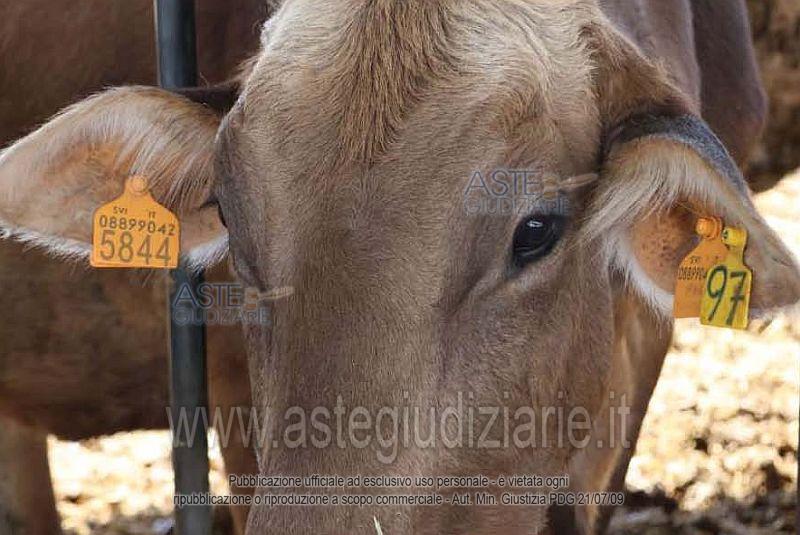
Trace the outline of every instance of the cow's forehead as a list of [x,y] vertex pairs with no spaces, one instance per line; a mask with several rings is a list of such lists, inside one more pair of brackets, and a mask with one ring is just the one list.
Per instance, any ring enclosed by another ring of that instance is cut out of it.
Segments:
[[[418,9],[402,10],[402,3],[376,2],[339,4],[320,2],[311,14],[305,1],[286,4],[271,24],[268,43],[246,83],[243,95],[228,124],[226,139],[235,172],[228,175],[226,191],[238,193],[238,205],[246,214],[246,223],[271,230],[271,257],[291,258],[285,251],[302,246],[321,225],[355,232],[366,242],[400,247],[404,242],[409,250],[451,234],[465,240],[491,228],[498,243],[524,214],[518,210],[498,220],[496,212],[485,218],[465,207],[465,192],[479,172],[484,179],[497,170],[528,173],[527,179],[543,176],[560,179],[589,171],[594,165],[600,131],[586,50],[574,40],[580,21],[567,18],[555,29],[552,21],[564,16],[555,6],[534,10],[503,2],[503,13],[486,13],[483,9],[500,9],[500,4],[414,2]],[[386,17],[392,18],[396,31],[386,31]],[[261,257],[252,263],[277,265]],[[496,256],[499,251],[486,251],[486,257]],[[288,235],[286,245],[275,244]]]
[[[515,149],[502,166],[540,162],[553,165],[560,155],[552,153],[559,144],[580,162],[580,149],[595,146],[598,126],[589,55],[577,37],[584,20],[555,1],[535,8],[528,3],[488,2],[304,2],[299,0],[285,4],[265,31],[265,47],[245,86],[242,102],[243,125],[264,145],[279,145],[283,154],[299,153],[306,162],[313,151],[317,165],[361,164],[371,165],[384,159],[417,157],[432,164],[432,156],[452,157],[455,149],[468,161],[470,142],[484,139],[483,160],[490,160],[493,141]],[[414,145],[421,138],[433,154],[421,155]]]

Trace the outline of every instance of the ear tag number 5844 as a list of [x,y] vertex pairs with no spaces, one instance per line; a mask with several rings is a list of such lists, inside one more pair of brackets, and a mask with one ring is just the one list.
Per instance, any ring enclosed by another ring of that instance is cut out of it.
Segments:
[[747,241],[747,232],[743,229],[728,227],[722,232],[722,238],[729,251],[725,261],[711,268],[706,277],[704,291],[701,302],[701,323],[705,325],[737,329],[746,329],[749,322],[749,305],[752,282],[752,273],[744,263],[743,256]]
[[131,177],[126,181],[124,193],[113,201],[99,208],[94,214],[93,227],[93,244],[91,258],[91,265],[99,268],[150,268],[171,269],[177,267],[179,254],[179,241],[180,231],[178,219],[173,213],[155,201],[149,192],[146,178],[141,177]]

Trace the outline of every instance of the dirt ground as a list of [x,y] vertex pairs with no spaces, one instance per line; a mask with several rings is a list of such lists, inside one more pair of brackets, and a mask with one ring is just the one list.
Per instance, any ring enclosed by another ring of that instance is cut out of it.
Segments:
[[[788,533],[794,531],[797,481],[798,421],[800,386],[800,314],[780,314],[770,323],[758,322],[746,333],[700,327],[695,320],[680,320],[675,340],[647,417],[640,442],[627,479],[627,505],[613,518],[611,531],[614,535],[719,534],[731,535]],[[137,535],[166,533],[170,525],[172,482],[168,434],[147,432],[120,435],[78,443],[51,441],[50,456],[59,508],[68,535]],[[762,212],[800,257],[800,171],[756,200]],[[226,492],[219,450],[211,449],[212,487],[218,493]]]

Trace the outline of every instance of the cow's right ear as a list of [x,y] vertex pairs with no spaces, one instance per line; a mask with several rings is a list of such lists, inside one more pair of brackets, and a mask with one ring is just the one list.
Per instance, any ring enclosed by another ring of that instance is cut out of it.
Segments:
[[608,24],[597,24],[587,30],[592,38],[597,62],[597,94],[606,138],[600,179],[597,183],[585,228],[586,236],[604,240],[613,267],[623,274],[630,287],[664,318],[671,318],[676,284],[681,262],[697,243],[696,224],[699,216],[718,216],[729,226],[747,230],[749,237],[743,259],[753,272],[751,308],[754,312],[766,312],[800,303],[800,270],[793,256],[753,206],[747,184],[738,167],[722,143],[700,116],[699,112],[663,69]]
[[119,196],[128,177],[134,175],[147,177],[153,197],[174,212],[181,221],[181,252],[190,265],[205,266],[221,259],[227,252],[227,232],[219,219],[216,206],[207,205],[214,180],[214,144],[221,117],[210,108],[160,89],[129,86],[104,92],[67,109],[36,131],[0,152],[0,228],[6,236],[36,245],[62,256],[88,258],[90,254],[93,214],[97,208]]

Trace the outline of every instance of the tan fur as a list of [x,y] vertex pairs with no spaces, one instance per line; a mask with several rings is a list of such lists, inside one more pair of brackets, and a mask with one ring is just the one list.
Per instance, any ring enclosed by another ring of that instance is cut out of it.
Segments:
[[[396,101],[380,110],[405,109],[402,126],[369,167],[356,155],[343,165],[341,149],[371,141],[374,132],[353,127],[344,132],[338,128],[343,109],[352,104],[329,100],[327,95],[363,84],[362,110],[381,98],[359,78],[357,65],[325,63],[339,44],[331,35],[347,25],[344,10],[316,19],[330,24],[286,31],[281,22],[311,17],[309,3],[286,4],[270,28],[270,39],[246,86],[241,108],[233,112],[222,134],[226,173],[219,192],[230,230],[242,238],[234,254],[244,280],[269,286],[291,285],[298,290],[290,300],[275,305],[276,325],[292,326],[272,333],[254,333],[250,338],[271,340],[276,360],[255,379],[257,406],[279,410],[288,406],[330,405],[336,392],[366,406],[395,405],[402,400],[396,384],[411,384],[412,403],[424,406],[451,403],[457,390],[472,391],[485,403],[499,402],[500,391],[509,390],[511,406],[550,404],[562,387],[568,403],[597,409],[601,391],[582,380],[564,381],[568,369],[585,366],[570,358],[551,364],[527,358],[529,354],[562,352],[555,347],[606,346],[611,334],[588,327],[575,331],[564,304],[579,293],[586,278],[576,274],[592,262],[578,261],[559,280],[565,283],[560,295],[544,284],[567,260],[561,254],[550,260],[544,273],[533,272],[507,287],[504,283],[507,241],[517,221],[503,218],[464,220],[459,202],[472,170],[531,165],[566,177],[591,171],[599,138],[599,116],[592,101],[591,58],[586,43],[574,39],[587,12],[561,8],[577,4],[538,5],[485,2],[480,5],[457,3],[448,20],[449,64],[427,76],[434,81],[412,108]],[[328,473],[469,473],[475,470],[514,473],[557,473],[565,471],[567,451],[485,452],[403,451],[394,466],[378,467],[371,456],[349,451],[287,453],[265,449],[261,456],[264,473],[304,473],[315,469]],[[387,532],[530,533],[544,526],[544,512],[501,509],[478,512],[440,510],[374,510]],[[325,532],[329,522],[356,529],[371,520],[371,511],[310,511],[300,517],[288,511],[264,510],[251,519],[251,531]],[[515,333],[502,342],[488,330],[501,322],[501,331]],[[552,331],[524,350],[536,328]],[[502,295],[504,317],[487,321]],[[312,11],[327,14],[332,5],[317,2]],[[588,365],[604,378],[604,361]],[[432,154],[441,155],[435,173],[429,167]],[[394,78],[394,87],[407,87],[408,80]],[[495,238],[472,242],[473,235]],[[358,366],[346,364],[358,356]],[[497,42],[510,43],[498,51]]]
[[[452,68],[445,31],[448,15],[446,2],[394,2],[390,0],[378,0],[358,8],[334,47],[335,53],[330,59],[332,68],[326,69],[320,85],[331,90],[325,97],[331,102],[341,103],[338,136],[343,140],[342,159],[369,164],[396,138],[397,132],[410,109],[435,81],[432,77],[445,75]],[[352,34],[363,35],[362,39],[352,40]],[[351,81],[347,84],[337,83],[337,79]],[[389,26],[396,28],[391,33],[384,30]]]
[[38,430],[29,428],[13,419],[0,417],[0,459],[9,460],[0,464],[0,532],[8,534],[39,535],[55,535],[61,533],[50,476],[47,454],[47,435]]

